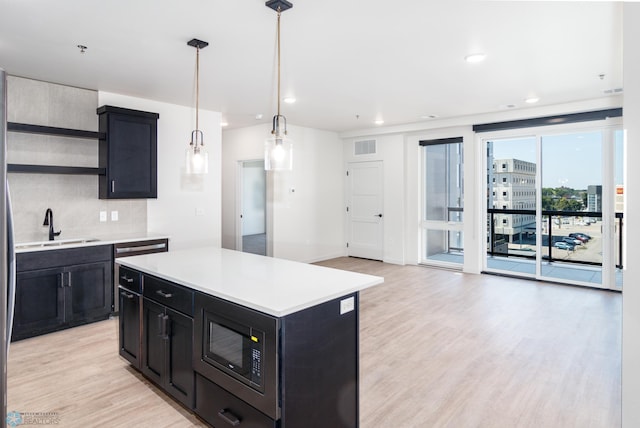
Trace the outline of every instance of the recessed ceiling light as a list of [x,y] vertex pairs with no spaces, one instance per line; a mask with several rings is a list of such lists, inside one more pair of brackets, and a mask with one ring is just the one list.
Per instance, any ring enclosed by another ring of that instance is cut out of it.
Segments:
[[263,114],[256,114],[255,117],[256,120],[261,120],[263,118]]
[[539,98],[537,97],[528,97],[530,98],[526,98],[525,101],[526,103],[531,104],[537,103],[539,100]]
[[377,125],[381,125],[384,124],[384,120],[378,119],[380,120],[376,120],[374,123]]
[[225,127],[228,126],[228,122],[224,121],[221,121],[220,125],[221,127]]
[[294,97],[285,97],[283,100],[284,102],[288,104],[292,104],[296,102],[296,98]]
[[464,58],[466,62],[473,63],[475,63],[483,61],[486,57],[486,55],[482,53],[476,53],[468,55]]

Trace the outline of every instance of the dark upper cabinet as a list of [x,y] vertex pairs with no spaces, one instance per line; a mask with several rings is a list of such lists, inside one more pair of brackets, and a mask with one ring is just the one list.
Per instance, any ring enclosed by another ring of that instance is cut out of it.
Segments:
[[99,131],[104,137],[99,140],[99,167],[106,170],[105,175],[99,176],[99,198],[107,199],[157,198],[157,121],[160,114],[109,106],[101,106],[97,111],[99,118]]

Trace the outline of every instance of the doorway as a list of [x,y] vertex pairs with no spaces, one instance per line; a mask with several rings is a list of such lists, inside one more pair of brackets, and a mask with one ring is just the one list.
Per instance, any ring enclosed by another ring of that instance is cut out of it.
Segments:
[[241,193],[237,199],[238,203],[238,225],[236,247],[239,251],[261,255],[267,255],[266,201],[266,176],[263,160],[239,161],[238,170],[239,192]]
[[347,174],[347,212],[348,240],[347,247],[349,256],[365,258],[375,260],[383,260],[383,222],[384,218],[383,207],[383,161],[367,161],[365,162],[349,162]]

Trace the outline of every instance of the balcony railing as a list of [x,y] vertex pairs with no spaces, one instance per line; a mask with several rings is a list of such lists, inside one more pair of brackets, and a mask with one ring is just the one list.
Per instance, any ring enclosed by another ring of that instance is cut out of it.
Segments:
[[[535,223],[513,226],[514,221],[519,215],[536,217],[536,210],[514,209],[488,209],[488,228],[489,232],[487,253],[492,256],[511,257],[531,259],[536,259],[536,246]],[[542,247],[546,254],[543,253],[542,258],[548,261],[560,261],[567,263],[602,266],[601,251],[593,250],[585,252],[571,252],[577,257],[568,257],[569,251],[566,256],[554,247],[555,243],[562,240],[568,234],[563,234],[563,227],[574,229],[579,232],[580,227],[576,227],[576,218],[582,218],[584,223],[585,219],[593,220],[588,223],[595,223],[602,218],[602,212],[566,211],[546,211],[542,210],[543,224]],[[624,246],[623,235],[623,213],[615,213],[616,223],[616,268],[623,269],[622,255]],[[501,228],[504,232],[505,226],[496,224],[496,215],[504,215],[513,216],[505,227],[514,233],[497,233]],[[598,236],[593,238],[601,238],[600,230],[596,228]],[[554,254],[563,254],[563,257],[554,256]],[[590,245],[601,245],[602,241],[598,244],[593,243]],[[512,248],[519,244],[519,248]],[[518,242],[513,242],[516,237]]]

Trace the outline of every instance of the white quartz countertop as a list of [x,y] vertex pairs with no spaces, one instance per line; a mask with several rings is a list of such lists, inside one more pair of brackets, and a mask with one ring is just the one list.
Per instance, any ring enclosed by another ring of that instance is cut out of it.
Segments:
[[53,241],[21,242],[15,244],[16,253],[22,253],[38,251],[45,251],[61,249],[105,245],[142,241],[148,241],[160,239],[169,239],[168,235],[141,233],[133,234],[120,234],[105,236],[99,236],[83,237],[64,239],[57,239]]
[[274,316],[281,317],[384,282],[384,278],[297,262],[212,247],[174,251],[116,259],[118,263],[210,295],[218,297]]

